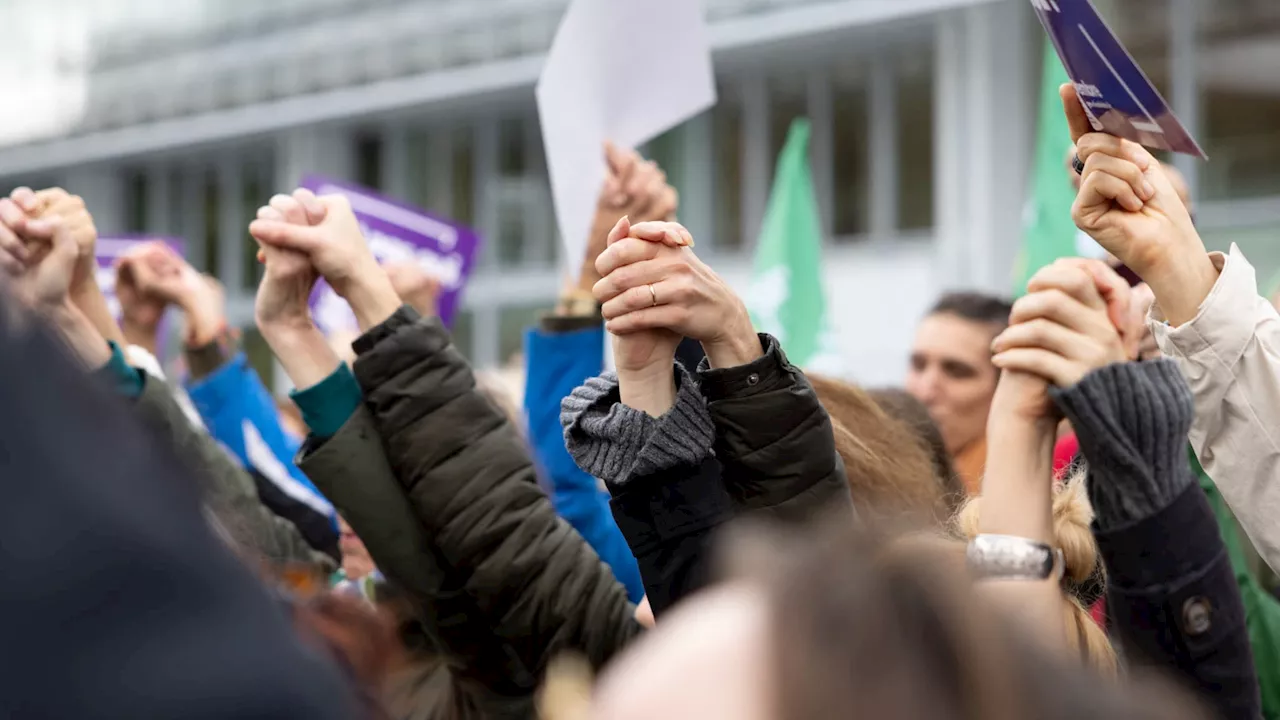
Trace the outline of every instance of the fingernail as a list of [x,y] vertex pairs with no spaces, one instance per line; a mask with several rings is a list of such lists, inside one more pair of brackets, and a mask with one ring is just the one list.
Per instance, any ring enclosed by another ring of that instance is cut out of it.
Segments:
[[1144,195],[1144,200],[1149,200],[1155,197],[1156,192],[1154,187],[1149,180],[1144,179],[1142,188]]
[[1134,162],[1145,172],[1150,166],[1150,156],[1140,149],[1136,149],[1131,151],[1130,155]]

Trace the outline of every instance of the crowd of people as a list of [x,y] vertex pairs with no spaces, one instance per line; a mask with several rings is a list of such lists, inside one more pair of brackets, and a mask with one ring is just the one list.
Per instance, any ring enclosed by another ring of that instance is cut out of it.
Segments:
[[[1072,87],[1062,88],[1080,182],[1073,217],[1111,256],[1106,260],[1067,257],[1039,271],[1016,302],[967,292],[944,295],[920,324],[902,388],[868,388],[795,368],[777,338],[756,331],[741,299],[694,251],[695,238],[675,220],[679,199],[656,164],[614,147],[581,275],[526,335],[523,408],[472,370],[432,311],[435,283],[418,268],[378,265],[346,200],[300,190],[271,197],[248,228],[264,268],[255,303],[255,325],[296,389],[277,403],[239,350],[220,287],[162,244],[140,246],[117,265],[118,321],[93,274],[96,228],[82,201],[62,189],[20,189],[0,201],[0,334],[0,450],[8,492],[0,525],[5,672],[0,677],[0,713],[7,717],[256,718],[760,718],[1280,718],[1280,605],[1248,567],[1246,546],[1280,568],[1280,340],[1280,320],[1241,253],[1207,253],[1173,175],[1140,145],[1092,131]],[[327,338],[312,321],[307,301],[320,278],[352,306],[360,335]],[[158,329],[168,307],[184,317],[180,381],[167,380],[156,359]]]

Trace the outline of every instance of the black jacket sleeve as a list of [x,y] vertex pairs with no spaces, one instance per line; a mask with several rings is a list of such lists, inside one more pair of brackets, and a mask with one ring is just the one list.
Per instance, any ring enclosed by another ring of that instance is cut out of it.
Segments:
[[300,450],[297,464],[331,502],[364,543],[380,572],[410,598],[425,633],[446,664],[436,670],[442,677],[432,679],[436,692],[429,694],[430,708],[420,707],[421,716],[458,719],[532,714],[534,701],[521,666],[512,663],[513,653],[503,641],[494,637],[465,588],[466,574],[452,571],[417,518],[414,507],[389,465],[379,433],[367,408],[360,407],[333,437],[322,440],[311,436]]
[[766,334],[759,335],[765,355],[750,364],[734,368],[711,370],[705,360],[699,369],[700,382],[716,429],[714,451],[722,467],[722,481],[739,514],[758,514],[786,523],[805,522],[828,512],[843,512],[852,517],[854,510],[842,461],[836,451],[831,421],[804,373],[789,363],[777,340]]
[[589,380],[561,401],[561,417],[567,450],[585,472],[604,481],[609,491],[612,514],[637,562],[654,617],[659,617],[676,602],[711,582],[712,541],[716,529],[733,517],[733,506],[720,480],[720,466],[711,451],[715,430],[698,387],[679,362],[673,366],[676,397],[672,407],[657,419],[621,403],[619,379],[611,372]]
[[1052,394],[1072,423],[1088,466],[1089,493],[1095,510],[1095,534],[1108,576],[1108,616],[1131,664],[1160,668],[1196,691],[1225,718],[1259,718],[1261,711],[1260,692],[1246,625],[1243,604],[1226,549],[1213,514],[1189,467],[1185,448],[1194,410],[1190,388],[1172,360],[1112,365],[1090,373],[1075,386]]
[[423,320],[406,306],[354,343],[358,356],[354,370],[383,441],[392,470],[415,509],[419,523],[447,566],[462,575],[460,582],[493,635],[507,643],[523,672],[515,681],[535,684],[550,658],[563,651],[577,652],[598,669],[640,631],[624,589],[581,537],[557,515],[537,483],[534,467],[517,429],[476,388],[471,369],[451,343],[448,332],[437,319]]

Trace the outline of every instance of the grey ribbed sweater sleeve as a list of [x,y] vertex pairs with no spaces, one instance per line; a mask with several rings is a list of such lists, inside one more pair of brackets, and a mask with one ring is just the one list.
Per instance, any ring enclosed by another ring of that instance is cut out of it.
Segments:
[[1127,526],[1151,516],[1168,506],[1195,481],[1189,466],[1186,447],[1194,412],[1192,393],[1174,360],[1163,360],[1117,364],[1091,372],[1072,388],[1052,390],[1053,398],[1072,424],[1088,467],[1088,487],[1098,527],[1103,530]]
[[704,398],[687,372],[678,363],[673,366],[677,388],[676,404],[658,419],[621,403],[616,373],[611,372],[589,380],[562,401],[561,418],[567,450],[581,469],[614,487],[624,484],[631,479],[681,465],[697,465],[710,456],[715,430]]

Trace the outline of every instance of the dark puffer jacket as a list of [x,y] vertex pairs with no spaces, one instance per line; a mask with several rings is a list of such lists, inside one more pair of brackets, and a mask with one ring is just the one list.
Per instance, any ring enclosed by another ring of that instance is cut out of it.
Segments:
[[476,388],[472,372],[437,319],[422,319],[408,306],[356,341],[355,372],[366,403],[332,439],[304,447],[300,465],[359,534],[381,571],[413,596],[428,631],[447,661],[439,672],[450,672],[450,680],[432,679],[432,717],[532,717],[533,693],[550,659],[563,652],[577,653],[599,668],[641,631],[624,589],[581,537],[559,517],[536,482],[534,466],[516,429]]
[[735,517],[754,516],[792,525],[808,522],[828,513],[854,513],[843,465],[835,449],[831,421],[804,373],[790,364],[774,338],[761,334],[762,358],[740,367],[711,370],[703,363],[696,382],[677,362],[673,368],[677,394],[674,406],[659,419],[621,404],[617,378],[612,373],[589,381],[564,400],[561,417],[568,449],[583,470],[604,480],[611,490],[613,515],[636,556],[655,617],[684,597],[707,585],[713,579],[713,544],[717,528]]

